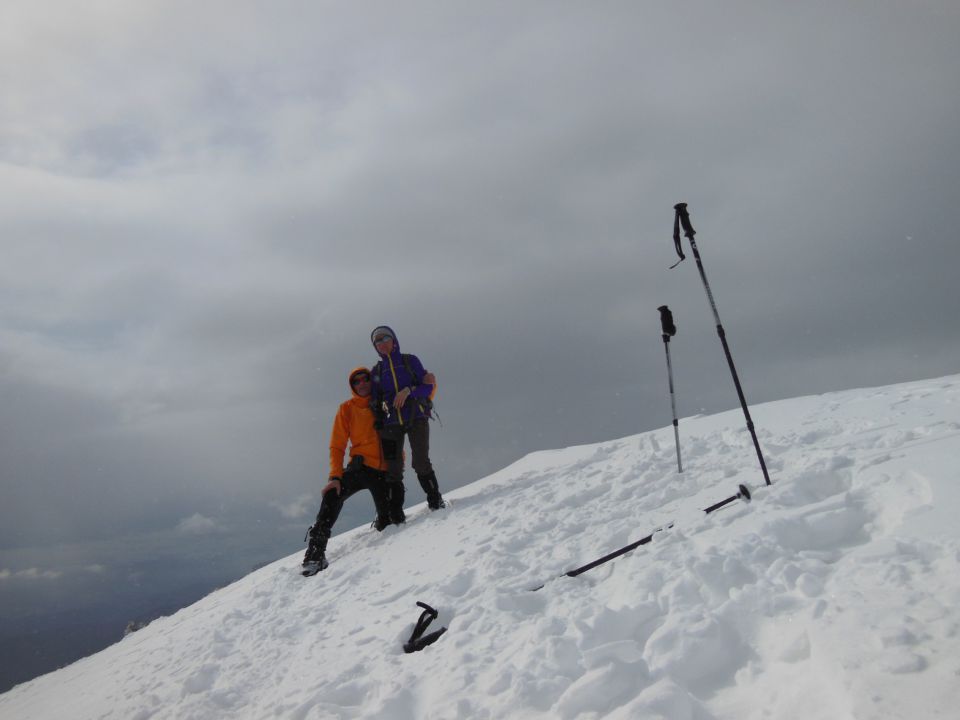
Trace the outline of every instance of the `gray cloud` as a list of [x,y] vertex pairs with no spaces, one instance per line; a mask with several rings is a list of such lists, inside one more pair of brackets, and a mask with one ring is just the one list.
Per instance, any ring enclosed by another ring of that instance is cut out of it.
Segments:
[[[445,488],[472,481],[529,451],[622,436],[671,421],[656,306],[669,303],[681,328],[673,346],[680,414],[734,408],[736,399],[692,258],[672,271],[672,205],[685,200],[750,401],[955,372],[960,341],[955,286],[958,170],[957,12],[950,3],[792,5],[492,3],[469,7],[420,2],[339,7],[95,3],[82,11],[47,5],[13,11],[0,43],[5,90],[0,110],[0,244],[0,490],[0,541],[7,548],[170,530],[196,513],[231,534],[256,517],[278,524],[316,502],[325,473],[329,425],[353,365],[374,361],[368,330],[386,321],[440,378],[434,460]],[[340,524],[362,522],[369,508],[359,504]]]

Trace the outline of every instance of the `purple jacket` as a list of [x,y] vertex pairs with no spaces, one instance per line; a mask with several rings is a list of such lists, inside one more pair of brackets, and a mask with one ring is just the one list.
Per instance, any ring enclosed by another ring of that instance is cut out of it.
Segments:
[[[415,355],[407,354],[407,360],[413,375],[408,370],[400,350],[397,335],[388,326],[380,326],[389,329],[394,339],[394,348],[389,356],[378,352],[380,361],[371,368],[371,375],[373,383],[372,394],[372,402],[383,410],[381,403],[385,402],[389,412],[384,421],[385,425],[408,424],[419,418],[429,418],[429,399],[434,389],[433,385],[423,384],[422,380],[426,372],[420,360]],[[400,413],[392,406],[398,391],[406,387],[411,388],[411,392]]]

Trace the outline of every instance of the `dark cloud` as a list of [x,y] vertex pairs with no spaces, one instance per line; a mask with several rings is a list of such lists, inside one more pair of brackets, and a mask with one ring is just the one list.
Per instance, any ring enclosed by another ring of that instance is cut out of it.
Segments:
[[[287,527],[281,508],[310,508],[290,532],[310,521],[326,471],[329,427],[350,367],[375,361],[368,331],[387,322],[440,379],[434,460],[444,488],[470,482],[533,450],[598,441],[670,424],[670,411],[657,305],[670,304],[680,329],[672,347],[680,415],[731,409],[737,400],[693,259],[671,271],[673,204],[689,201],[698,241],[750,402],[956,372],[960,338],[955,282],[957,209],[958,13],[950,3],[683,4],[484,3],[469,7],[427,2],[292,10],[180,5],[99,6],[81,13],[18,9],[0,46],[2,66],[22,69],[6,85],[0,120],[0,213],[4,225],[0,305],[0,548],[171,532],[197,513],[219,529],[203,542],[233,544],[254,521]],[[340,525],[365,522],[371,509],[358,499]]]

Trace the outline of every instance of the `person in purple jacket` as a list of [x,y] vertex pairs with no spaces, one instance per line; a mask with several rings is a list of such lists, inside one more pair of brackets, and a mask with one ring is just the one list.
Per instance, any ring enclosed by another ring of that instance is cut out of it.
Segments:
[[426,495],[429,508],[436,511],[446,506],[439,489],[437,478],[429,457],[429,420],[436,383],[433,375],[425,370],[420,360],[414,354],[401,354],[396,333],[388,326],[379,326],[371,334],[371,340],[380,358],[371,371],[373,382],[372,402],[379,429],[384,459],[387,464],[390,520],[397,524],[405,522],[403,509],[405,493],[403,482],[404,462],[403,449],[405,436],[409,437],[412,457],[411,464]]

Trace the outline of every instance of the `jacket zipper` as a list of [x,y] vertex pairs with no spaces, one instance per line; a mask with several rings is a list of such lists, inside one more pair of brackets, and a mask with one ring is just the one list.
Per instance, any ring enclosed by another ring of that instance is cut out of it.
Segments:
[[[388,355],[388,361],[390,365],[391,373],[393,378],[395,390],[395,394],[399,393],[400,390],[398,385],[398,381],[395,372],[394,366],[392,361],[392,357]],[[397,409],[398,418],[401,426],[403,427],[404,423],[402,415],[402,407]]]

